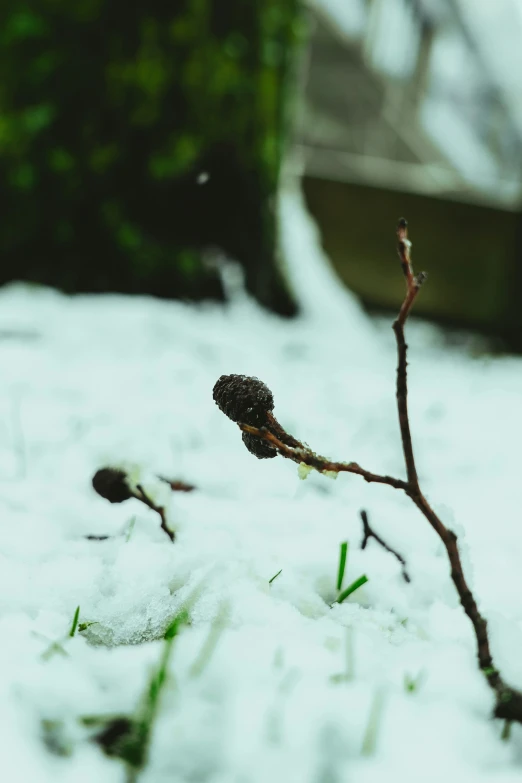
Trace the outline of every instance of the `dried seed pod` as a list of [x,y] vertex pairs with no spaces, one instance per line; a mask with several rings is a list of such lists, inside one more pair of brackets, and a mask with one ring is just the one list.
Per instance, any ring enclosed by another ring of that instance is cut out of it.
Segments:
[[119,503],[129,499],[133,496],[131,491],[126,481],[127,476],[123,470],[114,468],[104,468],[97,471],[92,480],[93,487],[98,494],[112,503]]
[[243,442],[250,453],[254,454],[259,459],[263,459],[272,458],[277,456],[277,451],[269,443],[258,437],[246,432],[243,432],[242,437]]
[[228,418],[237,423],[243,423],[259,427],[266,423],[267,415],[274,407],[273,395],[269,388],[257,378],[234,374],[221,376],[214,386],[213,393],[213,398],[220,409]]

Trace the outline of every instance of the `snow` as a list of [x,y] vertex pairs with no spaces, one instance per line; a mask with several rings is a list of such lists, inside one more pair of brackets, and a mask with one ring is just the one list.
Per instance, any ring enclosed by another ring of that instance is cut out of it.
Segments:
[[[212,386],[222,373],[255,374],[273,389],[279,421],[320,453],[400,476],[404,475],[394,398],[395,350],[390,325],[369,320],[351,294],[340,287],[322,254],[316,233],[295,190],[288,190],[281,199],[282,247],[304,311],[291,322],[263,312],[235,285],[233,301],[226,307],[113,296],[67,297],[47,289],[18,285],[0,291],[1,417],[0,658],[1,662],[2,780],[109,783],[125,780],[124,767],[91,743],[80,717],[132,713],[162,652],[161,634],[189,597],[192,623],[176,638],[147,764],[139,779],[148,783],[205,781],[209,783],[439,781],[510,783],[521,778],[522,732],[515,727],[508,743],[500,740],[502,726],[491,719],[492,697],[476,665],[474,639],[451,584],[443,550],[426,522],[399,492],[344,475],[334,483],[314,472],[301,482],[296,465],[280,458],[258,461],[243,448],[239,431],[212,403]],[[521,359],[472,354],[465,342],[453,346],[442,331],[414,321],[409,325],[411,416],[421,480],[440,515],[459,533],[468,574],[490,627],[496,661],[511,684],[521,686],[522,591],[519,459],[522,436]],[[155,473],[196,483],[198,490],[169,497],[169,518],[178,535],[174,546],[160,529],[157,516],[134,500],[114,506],[94,494],[89,478],[106,464],[129,465],[151,493],[161,492]],[[373,541],[361,552],[360,508],[366,508],[375,530],[406,557],[413,582],[405,584],[399,563]],[[370,580],[343,604],[334,603],[340,542],[349,541],[345,586],[364,573]],[[58,721],[71,753],[53,755],[43,743],[42,721]],[[78,604],[81,622],[96,623],[73,638],[67,636]],[[111,534],[107,541],[86,541],[88,534]],[[208,660],[200,659],[206,645],[214,648]],[[418,680],[418,687],[409,693],[404,682]],[[64,652],[49,650],[56,641]]]

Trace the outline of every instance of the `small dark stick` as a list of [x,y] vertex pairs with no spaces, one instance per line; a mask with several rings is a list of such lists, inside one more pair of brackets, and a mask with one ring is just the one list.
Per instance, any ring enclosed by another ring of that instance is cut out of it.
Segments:
[[135,497],[140,500],[152,510],[156,512],[160,517],[161,523],[161,527],[174,543],[175,537],[175,533],[168,528],[167,523],[165,508],[156,505],[146,494],[142,486],[138,484],[136,488],[139,494],[136,494]]
[[[131,488],[127,482],[127,475],[123,470],[115,468],[104,468],[97,471],[92,480],[93,487],[98,494],[112,503],[120,503],[132,498],[136,499],[142,502],[149,508],[157,513],[160,517],[161,523],[161,527],[173,542],[175,538],[174,533],[168,528],[165,508],[156,505],[147,495],[142,486],[136,485],[136,492]],[[106,540],[109,536],[85,536],[90,540]],[[186,489],[183,491],[190,491]]]
[[368,520],[368,516],[366,510],[361,510],[360,514],[363,524],[363,538],[361,544],[361,548],[363,551],[366,547],[370,538],[374,538],[379,545],[388,552],[396,557],[397,560],[401,563],[403,579],[408,583],[410,583],[411,579],[407,569],[407,565],[405,559],[395,550],[386,543],[371,527]]
[[172,491],[185,492],[191,492],[197,488],[193,485],[188,483],[180,480],[170,479],[162,475],[158,475],[157,478],[169,485]]

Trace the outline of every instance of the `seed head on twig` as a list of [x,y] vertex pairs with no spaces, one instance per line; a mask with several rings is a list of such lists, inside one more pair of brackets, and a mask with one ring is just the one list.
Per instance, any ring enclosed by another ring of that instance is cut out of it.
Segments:
[[[481,614],[474,596],[466,580],[455,533],[445,526],[421,490],[414,456],[408,411],[407,352],[408,348],[405,337],[405,325],[415,300],[426,277],[425,273],[414,274],[411,261],[411,243],[408,237],[407,221],[402,217],[397,224],[397,249],[406,284],[406,294],[398,315],[393,324],[397,346],[396,400],[407,480],[376,474],[363,468],[356,462],[334,462],[317,454],[284,430],[273,415],[273,397],[269,389],[258,379],[235,375],[220,377],[214,388],[214,399],[222,411],[242,429],[244,443],[250,451],[260,458],[272,456],[269,448],[285,458],[327,474],[345,472],[360,475],[368,482],[388,485],[404,492],[424,516],[441,541],[447,553],[451,576],[465,613],[472,624],[475,635],[478,664],[495,696],[495,716],[522,724],[522,692],[506,684],[493,662],[486,621]],[[403,579],[409,581],[405,560],[370,528],[367,515],[362,513],[364,529],[363,549],[371,536],[398,559],[403,567]]]
[[[274,403],[273,395],[270,389],[258,378],[232,374],[221,376],[216,383],[213,390],[213,397],[220,410],[235,423],[270,430],[275,427],[284,432],[272,414]],[[259,459],[269,459],[277,456],[277,450],[265,440],[251,433],[243,432],[242,439],[248,451]]]
[[258,427],[262,426],[266,423],[268,414],[274,409],[274,401],[272,393],[268,387],[258,378],[232,374],[220,376],[213,389],[213,398],[220,409],[228,418],[237,423],[243,423]]
[[[123,470],[115,468],[104,468],[97,471],[92,480],[93,487],[98,494],[112,503],[119,503],[132,498],[137,499],[159,515],[162,528],[172,541],[174,541],[174,533],[168,526],[166,511],[164,507],[156,504],[148,495],[140,484],[137,484],[135,488],[130,488],[127,482],[127,474]],[[107,537],[93,537],[99,540],[103,540]],[[93,539],[92,535],[88,538]]]
[[247,432],[243,432],[242,437],[243,442],[249,452],[256,456],[259,459],[273,458],[277,456],[277,451],[265,441]]
[[112,503],[121,503],[131,498],[133,494],[126,481],[127,475],[123,470],[114,468],[104,468],[97,471],[92,479],[92,486],[99,495]]

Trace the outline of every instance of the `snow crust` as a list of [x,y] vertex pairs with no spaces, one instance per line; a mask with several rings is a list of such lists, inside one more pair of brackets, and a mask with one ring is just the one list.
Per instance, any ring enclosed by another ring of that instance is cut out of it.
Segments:
[[[394,397],[395,353],[391,328],[369,320],[353,296],[340,287],[323,256],[316,232],[295,189],[281,197],[282,246],[304,313],[292,322],[265,313],[239,291],[227,308],[112,296],[66,297],[52,290],[16,285],[0,290],[0,525],[0,700],[2,780],[68,783],[124,781],[123,765],[104,756],[79,726],[81,716],[132,712],[162,651],[162,633],[185,599],[197,588],[191,624],[176,641],[143,781],[150,783],[318,783],[440,781],[512,783],[521,779],[522,733],[515,727],[508,743],[500,740],[502,725],[490,719],[492,698],[476,666],[474,639],[451,584],[444,552],[425,521],[400,493],[343,475],[335,483],[313,472],[300,482],[296,465],[280,458],[258,461],[244,449],[237,427],[220,413],[212,399],[212,386],[223,372],[256,375],[273,389],[277,419],[292,433],[332,459],[355,460],[372,471],[404,475]],[[412,322],[409,329],[411,416],[421,481],[442,516],[460,536],[468,574],[489,624],[497,664],[511,683],[522,687],[522,554],[520,460],[522,436],[522,361],[517,358],[474,357],[428,325]],[[177,540],[173,546],[159,527],[157,516],[135,501],[113,506],[94,494],[89,480],[99,466],[128,464],[156,499],[167,500]],[[365,508],[375,529],[407,558],[412,583],[403,582],[399,562],[372,542],[361,552],[360,508]],[[340,542],[349,540],[346,584],[365,573],[370,580],[343,604],[334,604]],[[43,743],[42,721],[59,721],[72,750],[66,758],[52,754]],[[197,492],[169,496],[153,476],[158,473],[197,484]],[[222,627],[216,648],[202,672],[193,666],[217,622]],[[81,622],[96,623],[72,639],[67,636],[77,604]],[[86,541],[88,534],[115,536],[107,541]],[[58,640],[65,653],[44,654]],[[396,262],[391,231],[390,263]]]

